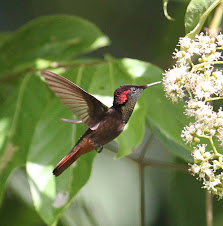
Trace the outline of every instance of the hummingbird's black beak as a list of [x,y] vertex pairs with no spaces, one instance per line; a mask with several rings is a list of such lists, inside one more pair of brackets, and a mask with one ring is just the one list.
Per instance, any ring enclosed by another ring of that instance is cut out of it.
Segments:
[[161,81],[156,81],[158,82],[149,83],[151,84],[146,84],[144,87],[144,89],[151,86],[161,83]]

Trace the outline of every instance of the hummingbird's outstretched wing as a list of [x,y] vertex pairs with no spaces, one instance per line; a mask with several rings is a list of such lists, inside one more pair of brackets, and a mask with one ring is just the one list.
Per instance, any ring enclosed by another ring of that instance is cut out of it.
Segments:
[[105,113],[109,108],[103,104],[98,100],[94,97],[67,79],[61,76],[46,70],[42,70],[42,75],[45,79],[45,80],[49,87],[59,98],[64,104],[67,107],[84,123],[93,130],[97,129],[98,125],[99,125],[101,120]]

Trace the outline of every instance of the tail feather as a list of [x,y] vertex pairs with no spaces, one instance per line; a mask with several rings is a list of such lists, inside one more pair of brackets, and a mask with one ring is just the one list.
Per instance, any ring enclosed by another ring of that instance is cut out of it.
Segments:
[[77,153],[80,149],[80,147],[76,148],[74,147],[71,152],[60,161],[57,165],[53,171],[53,174],[56,176],[58,176],[72,164],[80,155],[77,155]]
[[78,145],[74,146],[74,147],[70,152],[70,153],[65,156],[57,165],[53,171],[53,174],[56,176],[58,176],[65,170],[75,161],[82,155],[94,149],[90,141],[91,140],[89,140],[86,145]]

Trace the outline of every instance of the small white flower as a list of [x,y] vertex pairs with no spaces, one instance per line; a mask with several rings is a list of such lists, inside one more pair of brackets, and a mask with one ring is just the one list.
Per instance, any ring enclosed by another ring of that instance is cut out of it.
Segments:
[[192,152],[192,156],[193,156],[195,162],[197,162],[203,160],[204,160],[204,155],[203,157],[205,150],[205,145],[201,146],[199,144],[197,149],[197,147],[193,149],[195,150]]
[[203,171],[206,175],[207,176],[210,178],[214,178],[214,172],[212,168],[208,168],[210,169],[206,169]]
[[212,165],[208,162],[206,161],[202,163],[201,168],[201,172],[205,173],[206,175],[210,177],[213,173],[212,169],[211,168]]
[[179,43],[182,48],[186,48],[186,49],[190,48],[190,47],[192,40],[190,38],[186,37],[182,37],[179,39]]
[[223,35],[221,34],[220,34],[216,36],[217,42],[217,43],[219,46],[223,46]]
[[172,69],[165,72],[165,77],[163,78],[163,82],[165,86],[166,95],[170,97],[171,97],[172,101],[177,101],[178,98],[182,99],[185,96],[183,84],[185,81],[188,73],[187,71],[187,67],[185,66],[181,66],[183,67],[176,67]]
[[218,111],[217,116],[219,118],[223,119],[223,112],[221,107]]
[[214,171],[218,170],[219,169],[223,169],[223,165],[217,160],[213,160],[213,167]]
[[217,129],[217,135],[216,136],[221,143],[221,146],[223,146],[223,128],[221,127]]
[[210,61],[216,61],[220,59],[221,57],[221,53],[220,52],[216,52],[216,53],[211,54],[207,56],[208,61],[212,62]]
[[212,180],[204,181],[204,187],[202,188],[207,188],[207,190],[212,190],[216,192],[218,190],[214,187],[217,185],[221,184],[221,182],[219,178],[213,178]]
[[204,35],[204,33],[200,33],[199,35],[196,35],[195,39],[196,37],[196,41],[198,41],[201,45],[202,46],[206,46],[204,45],[209,44],[211,39],[210,40],[210,36]]
[[211,136],[214,136],[216,132],[216,129],[210,129],[210,131],[209,131]]
[[214,88],[212,83],[213,83],[212,81],[205,79],[207,80],[204,80],[198,84],[197,85],[195,90],[194,91],[195,96],[199,99],[206,98],[210,98],[210,96],[214,94],[216,92],[215,88]]
[[199,45],[195,42],[193,41],[191,44],[189,50],[188,48],[188,52],[192,55],[196,54],[194,55],[200,55],[200,49]]
[[185,126],[184,129],[185,130],[182,130],[181,136],[183,140],[187,143],[189,142],[189,143],[193,141],[195,136],[196,136],[196,130],[194,124],[190,123],[189,126]]
[[213,155],[209,152],[204,152],[203,156],[205,157],[203,158],[209,158]]
[[200,172],[200,168],[201,168],[199,165],[195,164],[191,165],[190,166],[189,172],[190,170],[193,175],[200,173],[198,172]]

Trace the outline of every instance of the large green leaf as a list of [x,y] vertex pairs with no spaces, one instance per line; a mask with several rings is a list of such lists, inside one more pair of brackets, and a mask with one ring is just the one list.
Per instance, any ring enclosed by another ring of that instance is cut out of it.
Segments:
[[[20,72],[28,68],[37,69],[45,68],[52,65],[53,61],[62,60],[67,62],[69,58],[103,46],[108,44],[108,38],[101,33],[97,27],[90,23],[82,19],[71,16],[49,16],[34,20],[17,31],[11,34],[2,34],[0,37],[0,67],[1,77],[5,76],[1,81],[0,88],[0,105],[1,109],[0,116],[0,175],[0,200],[1,200],[6,181],[11,172],[16,168],[26,163],[27,158],[27,154],[31,144],[32,137],[38,121],[49,100],[49,90],[42,82],[39,77],[25,73]],[[6,76],[8,72],[12,76],[14,72],[14,77]],[[23,75],[22,79],[18,78]]]
[[20,166],[25,164],[29,147],[33,134],[37,121],[39,118],[41,113],[49,98],[49,93],[45,86],[42,82],[39,77],[29,74],[24,77],[21,81],[20,85],[8,98],[1,106],[0,119],[0,156],[1,160],[0,165],[0,199],[2,198],[3,190],[7,179],[10,173],[16,168]]
[[[1,77],[3,73],[10,73],[23,70],[27,68],[43,68],[51,65],[52,61],[64,61],[68,59],[72,56],[76,56],[104,46],[109,44],[109,39],[95,26],[85,20],[72,16],[58,15],[56,16],[47,16],[36,19],[24,26],[10,36],[0,47],[0,67]],[[43,59],[45,63],[43,64]]]
[[[75,167],[71,167],[63,173],[63,175],[57,178],[52,173],[53,169],[58,162],[68,153],[73,146],[76,138],[76,141],[80,137],[84,130],[80,129],[76,131],[73,125],[59,121],[59,119],[63,117],[68,118],[72,118],[72,114],[55,98],[47,104],[47,106],[43,112],[39,121],[37,124],[30,148],[30,151],[27,160],[27,172],[35,208],[45,222],[49,225],[55,223],[62,212],[80,189],[87,181],[90,175],[92,161],[95,154],[93,152],[85,156],[78,161]],[[59,199],[61,195],[63,198]]]
[[[79,190],[84,186],[89,178],[91,170],[92,162],[96,152],[92,152],[81,157],[76,163],[74,167],[69,167],[60,177],[56,178],[52,173],[53,169],[60,160],[69,152],[86,128],[86,125],[74,125],[65,123],[58,120],[61,118],[73,118],[72,113],[54,96],[53,102],[50,100],[46,105],[36,126],[32,141],[29,150],[29,154],[27,158],[27,172],[35,208],[43,220],[49,225],[56,223],[61,214],[70,203]],[[88,89],[91,82],[91,73],[87,73],[87,76],[82,75],[82,67],[68,70],[64,75],[68,77],[71,80],[80,85],[85,89]],[[94,68],[90,71],[94,72]]]
[[192,40],[195,36],[195,35],[199,33],[206,20],[208,16],[211,12],[221,1],[222,0],[191,0],[190,4],[188,5],[187,10],[185,16],[185,29],[188,37],[192,38]]

